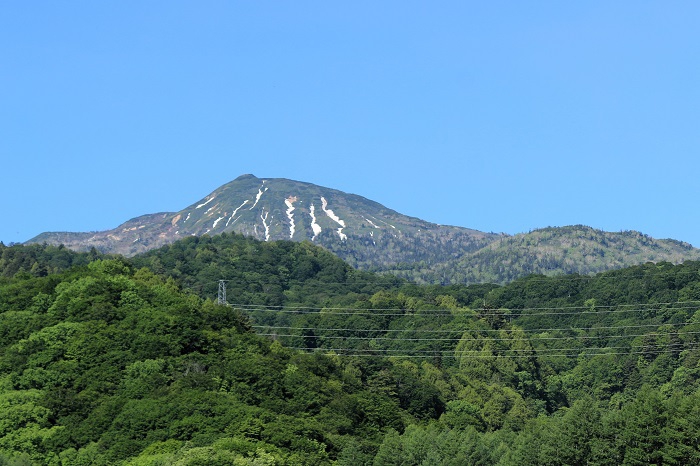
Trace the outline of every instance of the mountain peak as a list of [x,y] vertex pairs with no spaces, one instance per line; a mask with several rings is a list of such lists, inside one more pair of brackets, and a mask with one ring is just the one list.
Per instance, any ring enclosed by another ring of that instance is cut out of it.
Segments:
[[311,241],[335,253],[355,267],[370,268],[382,264],[415,263],[430,257],[430,261],[441,261],[460,256],[490,244],[497,235],[464,228],[442,226],[404,215],[363,197],[309,183],[280,178],[259,178],[251,174],[244,174],[215,190],[203,198],[178,212],[148,215],[129,220],[113,230],[81,235],[45,233],[28,242],[64,243],[68,247],[79,250],[88,250],[93,247],[104,252],[119,253],[130,256],[170,243],[185,237],[235,232],[266,241],[278,240]]
[[88,233],[43,233],[27,243],[63,244],[71,249],[86,251],[93,247],[103,252],[131,256],[187,237],[235,232],[264,241],[282,240],[309,241],[326,248],[357,268],[391,272],[409,278],[433,283],[504,282],[528,273],[591,273],[634,264],[664,260],[677,263],[690,259],[700,259],[700,250],[684,247],[673,241],[653,239],[641,234],[608,233],[581,225],[566,227],[552,227],[514,236],[486,233],[462,227],[439,225],[401,214],[365,197],[307,183],[281,178],[259,178],[251,174],[245,174],[218,188],[205,197],[178,212],[150,214],[132,219],[112,230]]
[[255,175],[251,174],[243,174],[234,179],[233,181],[242,181],[251,179],[254,180],[258,180],[258,179]]

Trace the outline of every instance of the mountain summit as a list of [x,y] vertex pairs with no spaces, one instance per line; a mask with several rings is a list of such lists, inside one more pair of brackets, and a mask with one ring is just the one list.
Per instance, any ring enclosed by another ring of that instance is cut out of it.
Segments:
[[103,252],[116,253],[131,256],[188,236],[213,235],[225,232],[237,232],[263,241],[284,240],[302,241],[309,240],[334,252],[354,266],[367,268],[424,261],[441,262],[480,249],[496,239],[498,235],[465,228],[438,225],[400,214],[364,197],[308,183],[276,178],[261,179],[251,175],[243,175],[217,189],[207,196],[178,212],[150,214],[132,219],[112,230],[90,233],[43,233],[32,239],[30,243],[62,243],[71,249],[88,250],[93,247]]
[[333,252],[354,267],[377,271],[387,271],[422,282],[443,283],[504,282],[531,273],[590,273],[647,262],[669,261],[676,263],[691,259],[700,259],[700,251],[685,243],[672,240],[656,240],[637,232],[609,233],[583,226],[544,229],[513,236],[488,233],[461,227],[439,225],[404,215],[363,197],[308,183],[278,178],[259,178],[249,174],[239,177],[179,212],[149,214],[132,219],[112,230],[87,233],[50,232],[40,234],[27,243],[63,244],[72,249],[83,251],[93,248],[103,252],[132,256],[186,237],[236,232],[265,241],[282,240],[311,241]]

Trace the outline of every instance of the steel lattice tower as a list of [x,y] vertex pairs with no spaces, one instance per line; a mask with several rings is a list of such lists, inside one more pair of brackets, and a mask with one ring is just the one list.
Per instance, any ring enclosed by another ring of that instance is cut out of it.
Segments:
[[222,305],[227,305],[226,290],[226,281],[224,280],[219,280],[219,282],[217,304]]

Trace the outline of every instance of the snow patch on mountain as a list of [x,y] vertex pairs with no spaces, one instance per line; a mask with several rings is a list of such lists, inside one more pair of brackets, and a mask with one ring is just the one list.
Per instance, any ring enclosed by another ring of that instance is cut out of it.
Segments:
[[361,217],[366,221],[373,227],[377,229],[380,229],[380,227],[367,218],[365,217]]
[[216,198],[216,196],[212,196],[212,197],[203,203],[196,206],[196,209],[203,207],[212,201]]
[[343,227],[346,227],[345,222],[336,215],[334,214],[333,210],[327,208],[328,204],[327,200],[323,197],[321,197],[322,205],[322,209],[327,215],[330,218]]
[[264,210],[260,217],[263,223],[263,225],[265,232],[265,242],[269,241],[270,237],[270,232],[269,230],[270,226],[267,222],[269,212],[268,212]]
[[288,208],[286,214],[290,222],[290,241],[293,237],[295,232],[295,224],[293,216],[293,212],[295,209],[293,203],[297,201],[297,197],[290,197],[285,200],[285,205],[286,204]]
[[263,187],[262,185],[259,189],[258,193],[257,193],[255,201],[253,205],[249,210],[252,210],[257,204],[265,191],[269,190],[268,189],[266,186],[264,190],[263,189],[265,181],[263,181]]
[[315,207],[312,203],[310,206],[310,214],[312,222],[311,223],[311,227],[314,234],[312,238],[313,242],[317,236],[321,233],[322,229],[318,223],[316,223],[315,211]]
[[327,208],[328,204],[327,200],[323,197],[321,197],[322,205],[322,209],[326,214],[330,218],[340,225],[342,228],[338,228],[337,232],[341,240],[346,240],[347,236],[341,230],[346,227],[345,222],[336,215],[332,210]]
[[218,223],[226,217],[223,217],[223,216],[216,219],[213,224],[212,229],[215,229]]
[[240,209],[244,206],[249,202],[249,200],[245,200],[239,207],[234,210],[232,214],[228,220],[226,224],[226,228],[228,226],[231,221],[238,211]]
[[383,223],[384,223],[394,229],[398,229],[395,226],[381,219],[377,219],[376,217],[373,217],[377,220]]

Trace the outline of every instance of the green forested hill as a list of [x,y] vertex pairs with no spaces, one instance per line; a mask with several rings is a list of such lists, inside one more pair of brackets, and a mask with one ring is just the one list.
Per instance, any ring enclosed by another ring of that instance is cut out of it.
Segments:
[[[357,272],[324,250],[302,243],[257,241],[229,234],[212,238],[191,238],[132,259],[94,257],[58,273],[39,272],[64,252],[49,249],[35,257],[37,267],[0,279],[0,464],[107,465],[294,464],[391,465],[700,464],[700,411],[700,262],[648,264],[592,276],[530,276],[505,286],[416,286],[394,278]],[[229,306],[214,305],[219,278],[228,280]],[[12,257],[33,257],[34,252],[13,245]]]
[[0,462],[16,464],[328,464],[350,439],[377,444],[384,428],[401,429],[412,418],[389,394],[367,390],[354,371],[337,359],[294,352],[250,332],[246,318],[238,312],[180,291],[173,281],[163,281],[145,269],[137,270],[120,260],[97,260],[88,266],[50,277],[16,279],[2,285],[0,300]]
[[607,232],[582,225],[561,227],[550,227],[512,236],[505,235],[477,250],[467,252],[454,260],[424,264],[407,265],[398,268],[384,267],[384,271],[390,271],[396,275],[426,283],[497,283],[504,284],[531,274],[544,274],[550,276],[566,274],[580,274],[589,275],[651,262],[662,262],[681,263],[686,260],[700,260],[700,252],[687,243],[669,239],[655,239],[636,231]]
[[51,273],[56,273],[64,271],[75,265],[84,265],[101,255],[94,249],[89,252],[77,253],[63,246],[56,246],[44,244],[34,244],[21,247],[9,247],[0,242],[0,277],[10,277],[20,274],[26,274],[30,276],[45,276]]

